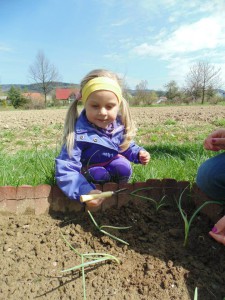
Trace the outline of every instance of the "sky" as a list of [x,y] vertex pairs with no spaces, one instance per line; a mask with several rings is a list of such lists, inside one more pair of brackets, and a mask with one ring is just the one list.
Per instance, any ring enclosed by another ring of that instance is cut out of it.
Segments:
[[143,80],[147,81],[147,89],[163,90],[171,80],[175,80],[180,87],[184,86],[186,76],[191,66],[200,61],[206,61],[221,69],[221,75],[225,79],[225,0],[219,0],[80,0],[0,0],[0,85],[7,84],[28,84],[33,83],[29,77],[29,67],[33,65],[39,51],[43,52],[48,61],[56,67],[60,76],[60,81],[79,84],[83,77],[91,70],[102,68],[116,72],[126,83],[129,88],[133,89]]

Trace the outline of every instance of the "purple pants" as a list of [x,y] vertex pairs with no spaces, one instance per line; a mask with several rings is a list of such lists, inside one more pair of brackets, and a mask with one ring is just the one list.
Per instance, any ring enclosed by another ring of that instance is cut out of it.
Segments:
[[88,181],[90,182],[102,184],[106,182],[127,183],[132,174],[132,170],[130,162],[124,157],[122,156],[118,156],[113,160],[111,161],[107,164],[103,166],[97,166],[91,167],[85,172],[83,174]]

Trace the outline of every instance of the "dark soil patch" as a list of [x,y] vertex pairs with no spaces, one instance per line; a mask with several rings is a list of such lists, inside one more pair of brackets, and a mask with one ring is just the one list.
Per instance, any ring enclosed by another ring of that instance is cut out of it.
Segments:
[[[225,295],[225,255],[224,246],[218,244],[208,236],[208,232],[212,225],[208,218],[200,215],[196,217],[191,227],[188,247],[183,247],[184,233],[184,225],[180,214],[175,204],[167,205],[157,213],[151,203],[143,202],[137,200],[118,210],[112,208],[110,211],[93,213],[96,220],[100,225],[125,226],[132,226],[131,229],[110,232],[127,241],[129,245],[124,245],[106,236],[97,231],[87,213],[72,216],[56,214],[50,216],[16,215],[1,216],[0,223],[1,246],[0,277],[0,299],[83,299],[82,279],[79,270],[61,274],[61,270],[81,264],[81,260],[68,246],[64,241],[61,234],[62,231],[65,237],[80,253],[103,252],[116,256],[120,261],[119,265],[113,262],[102,263],[86,270],[86,281],[87,299],[96,300],[105,300],[109,299],[118,300],[127,299],[131,300],[147,299],[180,300],[193,299],[195,287],[198,287],[199,295],[198,299],[211,300],[222,300]],[[190,204],[186,211],[190,214],[193,208]]]

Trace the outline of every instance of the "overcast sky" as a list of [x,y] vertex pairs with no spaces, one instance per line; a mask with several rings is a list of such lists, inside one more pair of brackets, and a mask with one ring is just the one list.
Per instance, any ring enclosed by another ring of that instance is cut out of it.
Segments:
[[130,88],[134,88],[142,80],[147,80],[149,89],[162,89],[171,80],[175,80],[181,86],[186,75],[191,65],[201,60],[207,61],[223,69],[223,74],[225,79],[225,0],[86,0],[0,0],[0,84],[30,84],[28,69],[34,62],[39,50],[43,51],[48,60],[57,68],[63,82],[79,83],[85,74],[96,68],[105,68],[114,71],[124,78]]

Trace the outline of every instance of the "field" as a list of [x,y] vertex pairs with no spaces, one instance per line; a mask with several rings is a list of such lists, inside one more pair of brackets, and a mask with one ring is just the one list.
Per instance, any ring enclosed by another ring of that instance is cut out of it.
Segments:
[[[192,106],[176,107],[155,107],[131,108],[132,116],[136,123],[138,129],[137,142],[143,144],[152,144],[164,141],[167,142],[199,141],[204,139],[205,137],[214,127],[225,126],[224,116],[225,114],[225,106]],[[46,148],[54,148],[54,146],[59,145],[64,121],[66,113],[66,109],[53,109],[55,110],[11,111],[0,111],[0,126],[1,148],[14,152],[20,149],[27,149],[31,148],[35,145]]]
[[[79,253],[102,252],[113,255],[119,259],[119,264],[109,261],[105,263],[93,265],[86,269],[86,285],[87,299],[94,300],[124,300],[128,299],[137,300],[185,300],[194,299],[194,289],[198,287],[198,300],[222,300],[225,296],[225,255],[224,246],[217,244],[208,236],[208,232],[213,224],[205,215],[199,215],[195,218],[191,227],[187,246],[183,247],[184,235],[184,224],[175,201],[170,200],[166,201],[166,205],[157,212],[151,203],[135,198],[126,206],[118,210],[114,209],[101,213],[93,213],[98,225],[126,226],[132,227],[125,230],[108,230],[113,234],[130,244],[125,245],[106,236],[97,231],[87,213],[76,215],[51,214],[47,216],[19,215],[1,215],[0,222],[0,232],[1,238],[0,245],[0,299],[70,299],[83,300],[83,294],[81,271],[60,272],[62,270],[81,264],[81,258],[71,250],[62,237],[61,232]],[[214,128],[224,126],[225,106],[194,106],[186,107],[132,108],[132,114],[137,124],[138,129],[137,140],[139,144],[156,146],[163,143],[201,143],[206,135]],[[32,149],[36,144],[41,149],[54,148],[58,146],[66,113],[65,109],[38,111],[4,111],[0,113],[1,150],[15,155],[18,151]],[[194,209],[192,201],[186,201],[184,208],[190,218]]]
[[[218,127],[225,127],[224,112],[224,106],[202,106],[176,107],[153,107],[131,108],[131,112],[137,127],[137,134],[135,139],[138,144],[144,146],[151,154],[151,163],[143,168],[139,165],[133,165],[134,173],[133,171],[132,182],[140,181],[144,181],[150,178],[162,179],[163,178],[173,178],[177,180],[186,180],[194,183],[198,165],[214,153],[207,151],[203,151],[202,142],[209,132]],[[0,178],[0,185],[12,185],[16,186],[25,184],[36,185],[44,183],[50,184],[54,184],[54,160],[61,148],[61,138],[63,129],[63,125],[66,113],[66,109],[48,109],[50,110],[22,111],[0,111],[0,136],[1,140],[0,149],[0,171],[3,175]]]

